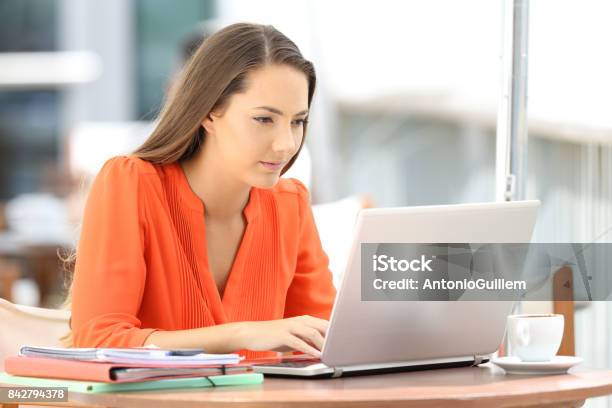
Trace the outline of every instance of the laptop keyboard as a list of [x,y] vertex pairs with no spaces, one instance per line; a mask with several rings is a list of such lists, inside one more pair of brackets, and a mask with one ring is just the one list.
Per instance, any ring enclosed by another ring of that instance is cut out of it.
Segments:
[[274,363],[266,364],[257,364],[257,366],[261,366],[266,367],[266,366],[299,368],[308,367],[308,366],[321,363],[320,359],[303,359],[305,360],[282,361]]

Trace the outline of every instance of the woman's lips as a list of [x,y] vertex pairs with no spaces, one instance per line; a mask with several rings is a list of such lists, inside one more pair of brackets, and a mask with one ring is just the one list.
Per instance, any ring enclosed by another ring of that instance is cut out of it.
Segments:
[[275,171],[281,169],[285,163],[283,162],[268,162],[260,161],[260,162],[266,169]]

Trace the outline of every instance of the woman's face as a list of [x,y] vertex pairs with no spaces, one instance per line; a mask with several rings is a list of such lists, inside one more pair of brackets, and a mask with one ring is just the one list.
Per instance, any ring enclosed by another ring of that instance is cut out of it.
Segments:
[[205,146],[209,151],[207,156],[216,162],[217,166],[223,167],[223,171],[246,184],[263,188],[273,187],[278,181],[282,169],[298,150],[303,139],[304,121],[308,115],[308,80],[304,73],[288,65],[268,65],[249,73],[246,77],[246,91],[232,95],[223,111],[210,114],[202,123],[207,132]]

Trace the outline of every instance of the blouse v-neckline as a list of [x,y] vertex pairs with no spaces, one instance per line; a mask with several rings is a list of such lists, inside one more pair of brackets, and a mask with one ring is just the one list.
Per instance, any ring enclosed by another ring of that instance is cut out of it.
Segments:
[[239,275],[244,271],[246,260],[252,241],[255,223],[260,213],[259,191],[256,187],[251,187],[248,201],[243,211],[246,222],[245,229],[224,285],[223,294],[220,293],[210,267],[206,235],[205,212],[205,204],[195,193],[192,189],[182,167],[179,162],[170,164],[177,179],[177,186],[183,202],[199,214],[199,222],[193,227],[195,241],[193,245],[199,265],[198,264],[199,277],[202,283],[208,299],[213,301],[215,306],[213,309],[219,311],[219,316],[215,312],[215,317],[223,321],[217,323],[227,322],[229,317],[227,314],[232,307],[237,307],[240,302],[240,285],[243,280]]

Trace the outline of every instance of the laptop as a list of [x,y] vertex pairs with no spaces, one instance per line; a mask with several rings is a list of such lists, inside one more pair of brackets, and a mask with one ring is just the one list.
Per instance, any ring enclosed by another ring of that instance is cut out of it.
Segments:
[[504,334],[507,315],[511,314],[515,300],[493,301],[361,301],[361,243],[530,243],[540,202],[536,200],[523,201],[366,209],[361,210],[357,217],[351,250],[340,288],[334,304],[320,360],[304,355],[253,362],[255,371],[271,376],[320,378],[477,365],[486,361],[499,348]]

